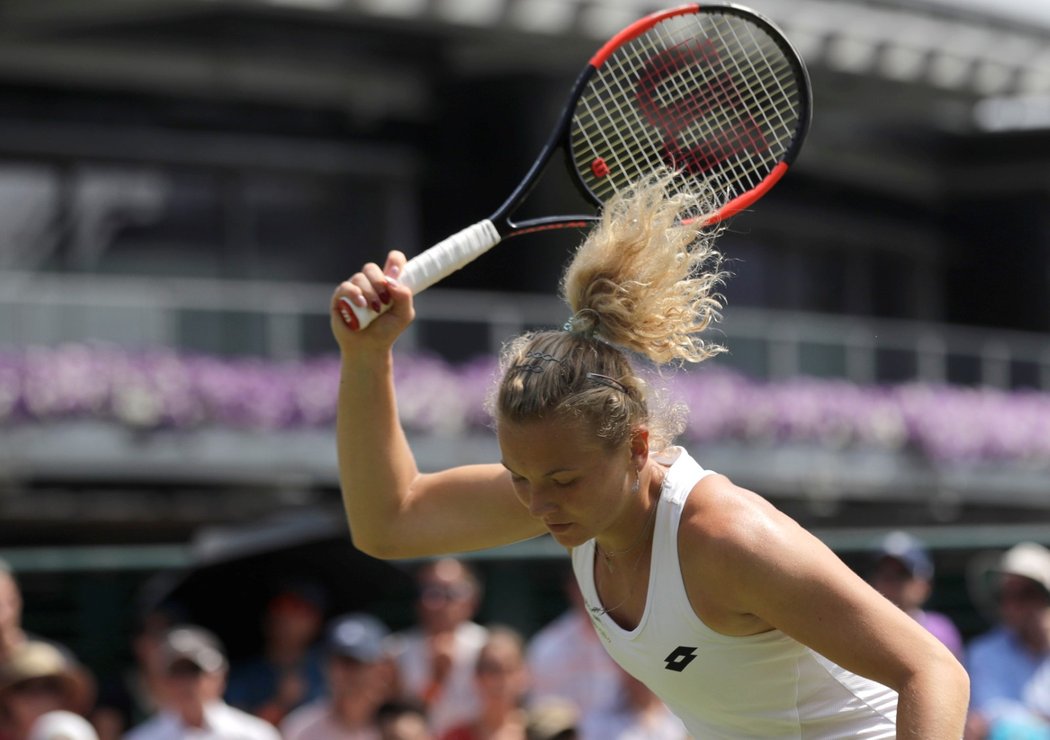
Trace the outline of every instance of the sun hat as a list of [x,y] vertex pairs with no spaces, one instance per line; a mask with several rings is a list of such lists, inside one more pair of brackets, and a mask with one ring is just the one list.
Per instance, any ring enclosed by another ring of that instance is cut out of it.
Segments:
[[38,679],[54,678],[57,686],[63,694],[64,703],[70,708],[80,709],[87,708],[93,698],[94,687],[92,679],[86,671],[70,659],[56,646],[42,640],[29,640],[16,648],[6,661],[0,662],[0,695],[4,695],[25,683]]

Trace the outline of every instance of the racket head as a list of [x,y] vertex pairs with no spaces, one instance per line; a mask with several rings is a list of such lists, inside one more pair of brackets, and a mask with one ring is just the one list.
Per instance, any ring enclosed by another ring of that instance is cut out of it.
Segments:
[[809,128],[812,112],[812,95],[808,72],[802,59],[785,35],[767,18],[746,7],[733,4],[683,6],[649,15],[621,31],[601,48],[589,62],[590,73],[579,86],[566,131],[568,160],[583,193],[600,204],[638,179],[662,168],[676,172],[670,191],[710,195],[717,208],[690,216],[714,224],[752,205],[782,177],[798,155]]

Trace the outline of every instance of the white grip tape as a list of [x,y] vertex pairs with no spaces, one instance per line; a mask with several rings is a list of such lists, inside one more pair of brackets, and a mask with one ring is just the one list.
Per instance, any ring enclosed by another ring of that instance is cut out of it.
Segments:
[[412,290],[413,294],[417,294],[466,265],[497,244],[501,239],[492,221],[485,219],[449,237],[408,261],[400,281]]
[[[466,265],[501,241],[501,237],[492,221],[486,219],[468,227],[436,244],[407,262],[399,281],[416,295]],[[369,325],[378,314],[370,309],[350,305],[356,315],[361,329]]]

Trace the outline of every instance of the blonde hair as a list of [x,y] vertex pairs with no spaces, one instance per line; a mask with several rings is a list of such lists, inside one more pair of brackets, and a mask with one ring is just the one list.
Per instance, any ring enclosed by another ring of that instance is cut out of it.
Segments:
[[668,193],[674,173],[663,171],[643,179],[608,202],[600,220],[577,251],[561,280],[561,295],[574,313],[565,330],[528,333],[507,344],[500,358],[501,379],[491,406],[496,418],[519,422],[564,414],[587,420],[610,448],[625,443],[634,428],[645,423],[650,429],[650,446],[659,449],[684,430],[684,408],[666,408],[657,421],[650,417],[648,386],[633,367],[628,352],[649,361],[655,366],[702,361],[724,350],[698,336],[719,318],[723,298],[714,291],[724,278],[719,254],[714,247],[717,231],[703,228],[703,218],[688,218],[712,210],[710,194]]
[[608,342],[639,353],[660,365],[675,361],[700,362],[723,350],[720,346],[708,344],[699,334],[720,318],[721,296],[714,291],[725,275],[719,269],[721,258],[713,245],[718,232],[702,230],[702,217],[687,221],[685,217],[709,211],[709,197],[684,193],[667,194],[673,174],[662,172],[639,181],[630,190],[609,202],[599,223],[578,250],[561,281],[561,295],[574,313],[572,321],[574,330],[592,331]]

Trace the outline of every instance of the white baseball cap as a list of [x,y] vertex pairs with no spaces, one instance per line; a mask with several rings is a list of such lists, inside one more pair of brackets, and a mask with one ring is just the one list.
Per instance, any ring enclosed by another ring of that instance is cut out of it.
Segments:
[[1050,595],[1050,550],[1035,542],[1022,542],[1012,547],[1002,556],[997,569],[999,573],[1018,575],[1034,581],[1041,585],[1046,592]]

